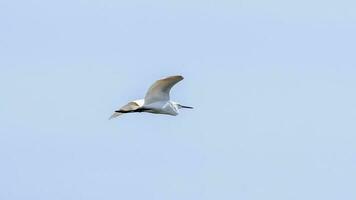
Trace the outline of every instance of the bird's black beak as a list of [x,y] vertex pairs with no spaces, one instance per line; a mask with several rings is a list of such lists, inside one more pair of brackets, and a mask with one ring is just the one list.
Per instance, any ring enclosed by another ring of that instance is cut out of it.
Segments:
[[181,105],[182,108],[193,109],[193,107],[187,106],[185,106]]

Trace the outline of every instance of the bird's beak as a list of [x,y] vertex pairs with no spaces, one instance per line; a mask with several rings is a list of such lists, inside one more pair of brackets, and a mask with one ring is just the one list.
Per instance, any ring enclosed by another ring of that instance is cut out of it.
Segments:
[[185,106],[181,105],[182,108],[193,109],[193,107],[187,106]]

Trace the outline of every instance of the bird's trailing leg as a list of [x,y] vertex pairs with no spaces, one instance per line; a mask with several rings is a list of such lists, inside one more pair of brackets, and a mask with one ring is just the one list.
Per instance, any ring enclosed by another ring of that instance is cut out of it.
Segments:
[[117,110],[114,112],[119,113],[130,113],[135,111],[132,110],[127,111],[125,110]]
[[134,111],[135,112],[144,112],[152,110],[153,109],[145,108],[139,108]]
[[121,113],[127,113],[140,112],[144,112],[152,109],[144,108],[139,108],[135,110],[118,110],[114,112]]

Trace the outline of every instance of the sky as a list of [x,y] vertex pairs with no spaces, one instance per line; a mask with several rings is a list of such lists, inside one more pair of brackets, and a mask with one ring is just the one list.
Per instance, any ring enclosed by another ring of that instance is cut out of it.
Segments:
[[[218,199],[273,200],[356,199],[356,77],[356,5],[354,1],[308,0],[290,1],[273,0],[213,1],[157,1],[68,0],[56,1],[32,0],[1,0],[0,6],[0,199],[13,200],[94,200],[99,199],[114,200],[213,200]],[[142,98],[150,85],[159,78],[179,74],[186,78],[173,88],[171,96],[173,100],[196,109],[182,111],[177,117],[144,113],[126,115],[114,120],[108,120],[113,111],[131,100]]]

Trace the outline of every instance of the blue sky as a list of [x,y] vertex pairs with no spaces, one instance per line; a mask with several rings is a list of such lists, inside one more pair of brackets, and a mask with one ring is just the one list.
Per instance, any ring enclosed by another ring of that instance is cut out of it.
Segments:
[[[155,1],[25,1],[0,1],[0,115],[0,199],[17,200],[107,199],[186,200],[244,199],[249,200],[266,199],[277,200],[294,199],[313,200],[356,199],[356,94],[356,57],[356,4],[352,1]],[[186,78],[173,89],[172,98],[183,104],[194,106],[195,110],[185,110],[177,117],[146,114],[128,115],[108,121],[112,111],[131,100],[143,97],[149,85],[159,77],[182,74]]]

